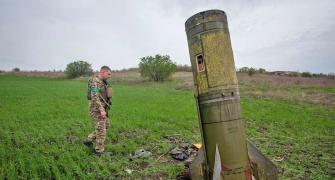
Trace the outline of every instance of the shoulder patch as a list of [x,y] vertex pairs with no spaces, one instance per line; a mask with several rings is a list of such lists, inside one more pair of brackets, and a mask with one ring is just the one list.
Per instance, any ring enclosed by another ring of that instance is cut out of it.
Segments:
[[93,92],[97,93],[97,91],[98,93],[100,89],[96,86],[92,87],[91,87],[90,91]]

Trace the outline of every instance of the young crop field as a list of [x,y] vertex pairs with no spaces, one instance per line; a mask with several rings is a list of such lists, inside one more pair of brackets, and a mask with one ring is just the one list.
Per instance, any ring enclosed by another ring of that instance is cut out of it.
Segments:
[[[87,78],[71,80],[59,78],[18,76],[14,75],[0,75],[0,179],[174,179],[184,171],[184,163],[173,159],[169,154],[170,149],[183,142],[201,143],[195,100],[191,89],[184,86],[191,83],[176,78],[172,81],[160,83],[143,82],[134,76],[128,77],[124,75],[112,77],[112,84],[114,93],[112,107],[110,111],[110,121],[111,125],[108,130],[106,142],[106,154],[100,157],[93,155],[93,150],[83,145],[82,141],[94,130],[93,123],[88,112],[88,103],[86,99],[87,83]],[[332,179],[335,175],[335,115],[334,102],[320,103],[322,99],[310,101],[300,99],[311,97],[316,93],[334,99],[335,93],[332,79],[330,84],[311,85],[300,82],[278,88],[272,83],[268,83],[264,81],[248,80],[248,77],[242,77],[241,84],[241,105],[246,127],[246,133],[249,140],[278,166],[280,179]],[[130,159],[130,154],[142,148],[153,154],[146,158]],[[275,89],[277,93],[269,93]]]

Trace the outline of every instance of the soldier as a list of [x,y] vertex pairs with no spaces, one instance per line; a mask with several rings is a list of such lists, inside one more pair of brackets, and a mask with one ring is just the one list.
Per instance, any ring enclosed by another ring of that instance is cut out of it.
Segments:
[[91,147],[93,146],[94,139],[96,143],[95,150],[95,154],[99,156],[104,153],[104,144],[106,137],[106,129],[108,129],[109,125],[108,115],[108,111],[111,105],[112,90],[107,81],[111,76],[111,69],[107,66],[102,66],[99,73],[91,78],[88,82],[88,88],[87,97],[89,101],[89,111],[95,125],[95,131],[88,135],[87,139],[83,141],[84,145]]

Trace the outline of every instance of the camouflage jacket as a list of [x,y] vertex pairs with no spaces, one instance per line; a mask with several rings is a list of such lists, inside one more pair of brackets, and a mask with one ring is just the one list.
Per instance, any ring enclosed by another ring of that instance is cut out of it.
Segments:
[[102,80],[97,76],[93,76],[93,77],[89,79],[88,84],[88,88],[87,97],[89,101],[89,107],[90,111],[101,111],[99,112],[107,111],[108,106],[107,101],[109,101],[107,97],[107,93],[106,91],[108,84]]

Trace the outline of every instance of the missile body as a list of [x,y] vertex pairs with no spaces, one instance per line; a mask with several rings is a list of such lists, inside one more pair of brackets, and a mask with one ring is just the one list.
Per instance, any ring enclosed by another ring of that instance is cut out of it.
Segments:
[[[222,10],[210,10],[195,14],[186,21],[185,25],[188,43],[190,59],[192,67],[195,88],[195,95],[198,107],[201,133],[204,146],[205,166],[205,176],[211,179],[215,178],[231,180],[251,179],[252,175],[248,153],[244,125],[242,118],[240,106],[240,98],[236,73],[226,15]],[[217,174],[217,166],[221,167],[221,171]]]

